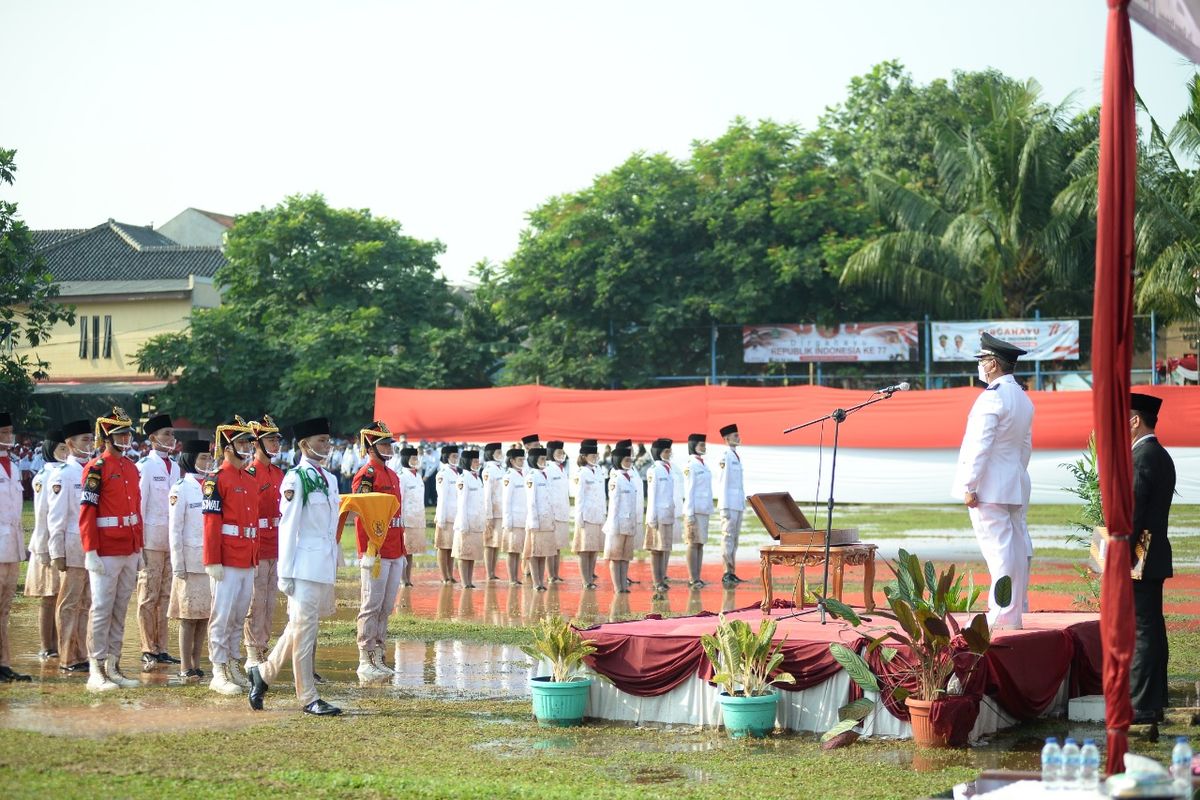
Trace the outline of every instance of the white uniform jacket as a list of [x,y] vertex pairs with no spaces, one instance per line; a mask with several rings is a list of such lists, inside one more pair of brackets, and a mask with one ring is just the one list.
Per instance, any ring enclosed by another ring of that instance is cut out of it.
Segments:
[[546,472],[553,467],[549,467],[545,470],[539,469],[530,470],[525,482],[526,490],[526,521],[528,530],[553,531],[555,522],[549,482]]
[[[281,485],[278,574],[280,578],[304,580],[324,584],[334,584],[336,580],[338,556],[337,526],[340,502],[337,479],[333,474],[304,456],[299,465],[286,473]],[[301,475],[303,471],[307,482],[317,484],[305,497]],[[321,491],[321,483],[325,484],[325,491]]]
[[482,480],[477,474],[465,469],[459,476],[456,485],[456,507],[454,527],[455,532],[480,532],[484,530],[486,517],[484,498],[484,485]]
[[81,464],[71,456],[48,480],[48,497],[47,520],[50,558],[65,558],[67,567],[84,568],[84,555],[79,528],[79,522],[83,472]]
[[50,490],[49,481],[62,466],[61,462],[51,462],[43,465],[42,469],[32,478],[34,523],[29,543],[29,552],[38,554],[48,566],[50,560],[49,549],[49,538],[48,515]]
[[202,477],[195,473],[183,475],[171,488],[168,495],[169,510],[168,515],[168,538],[173,572],[203,573],[205,569],[203,558],[204,535]]
[[607,513],[603,477],[598,466],[584,465],[577,472],[574,480],[576,498],[575,505],[575,524],[577,528],[585,524],[603,524],[606,520]]
[[711,515],[713,511],[713,496],[712,475],[711,471],[703,461],[703,457],[692,453],[684,470],[684,516],[689,518],[698,514],[703,515]]
[[401,509],[402,524],[405,529],[420,530],[425,530],[426,526],[424,499],[425,485],[418,468],[415,473],[413,468],[404,468],[396,471],[399,478],[402,504]]
[[175,483],[180,479],[180,469],[175,463],[156,452],[152,452],[138,462],[137,467],[140,475],[139,484],[141,504],[140,509],[143,525],[144,549],[163,551],[168,551],[168,527],[169,521],[168,496]]
[[569,522],[571,517],[570,506],[569,466],[567,462],[560,463],[548,463],[544,471],[546,477],[549,483],[550,501],[555,522]]
[[526,525],[526,479],[521,470],[510,468],[506,471],[503,481],[502,504],[502,526],[506,529],[524,529]]
[[493,460],[485,463],[481,471],[481,478],[484,489],[484,514],[489,519],[500,519],[503,514],[503,483],[505,470],[502,465]]
[[0,466],[0,563],[15,563],[23,561],[26,552],[24,535],[22,527],[23,497],[23,489],[21,481],[21,472],[17,460],[9,458],[9,473]]
[[674,524],[674,519],[676,515],[674,483],[674,473],[664,461],[655,461],[651,467],[647,477],[648,485],[648,492],[646,502],[645,523],[654,527],[660,524]]
[[448,464],[441,464],[436,479],[436,489],[435,524],[442,526],[452,526],[455,520],[456,502],[455,487],[459,478],[460,472]]
[[967,492],[975,492],[980,503],[1019,505],[1029,504],[1031,483],[1027,469],[1032,450],[1033,403],[1011,375],[1002,375],[980,394],[970,411],[960,452],[951,495],[959,499]]
[[733,448],[727,448],[719,462],[719,499],[721,508],[733,511],[742,511],[745,507],[745,497],[743,481],[743,466],[740,457]]
[[640,522],[640,483],[633,477],[635,470],[612,469],[609,474],[609,487],[606,518],[602,530],[607,536],[622,535],[634,535]]

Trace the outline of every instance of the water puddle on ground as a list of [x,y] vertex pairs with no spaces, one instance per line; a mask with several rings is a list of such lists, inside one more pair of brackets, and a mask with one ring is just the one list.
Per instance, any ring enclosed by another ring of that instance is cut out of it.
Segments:
[[231,730],[271,721],[276,717],[253,712],[245,706],[244,700],[233,706],[227,702],[213,703],[206,700],[188,704],[147,702],[97,703],[91,706],[57,707],[35,700],[30,702],[0,702],[0,727],[57,736],[96,738],[147,733],[191,733],[201,730]]

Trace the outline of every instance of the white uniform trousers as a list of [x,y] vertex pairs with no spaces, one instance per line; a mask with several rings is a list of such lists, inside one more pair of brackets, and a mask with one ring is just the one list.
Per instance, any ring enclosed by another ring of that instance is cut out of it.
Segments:
[[241,633],[245,618],[249,610],[254,584],[255,569],[224,566],[222,581],[209,580],[212,593],[212,608],[209,627],[209,657],[212,664],[226,664],[239,659]]
[[1022,612],[1028,608],[1028,584],[1032,550],[1031,543],[1025,522],[1026,510],[1023,505],[980,503],[974,508],[967,509],[983,556],[989,570],[992,587],[1002,576],[1008,576],[1012,583],[1012,597],[1009,605],[1001,607],[995,601],[994,592],[990,589],[987,618],[992,629],[1018,629],[1022,627]]
[[128,605],[137,582],[141,559],[140,552],[123,556],[100,556],[104,569],[104,574],[88,571],[91,605],[88,635],[89,657],[102,661],[110,655],[120,657]]
[[372,568],[364,567],[360,568],[361,590],[360,611],[357,618],[357,642],[360,650],[370,650],[384,647],[387,636],[387,621],[394,606],[402,580],[401,573],[406,558],[401,557],[394,559],[379,559],[380,569],[378,578],[372,578]]
[[266,661],[258,667],[263,680],[269,684],[274,683],[284,664],[290,660],[297,694],[301,706],[306,706],[318,699],[318,692],[313,678],[315,649],[318,633],[320,615],[334,589],[333,585],[296,579],[293,593],[288,599],[288,622]]
[[735,572],[738,542],[742,526],[743,511],[722,508],[720,512],[722,537],[722,555],[725,567],[727,573]]

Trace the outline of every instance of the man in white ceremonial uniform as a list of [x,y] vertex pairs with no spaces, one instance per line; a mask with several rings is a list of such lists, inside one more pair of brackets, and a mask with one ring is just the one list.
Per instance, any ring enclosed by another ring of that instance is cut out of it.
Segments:
[[28,545],[29,559],[25,582],[25,597],[38,598],[39,633],[41,646],[38,660],[45,662],[58,656],[57,630],[55,619],[55,609],[60,580],[49,553],[48,511],[50,490],[49,482],[67,458],[68,449],[60,431],[50,431],[39,449],[38,469],[31,482],[33,493],[33,528]]
[[719,498],[722,534],[722,555],[725,571],[722,581],[726,586],[744,582],[736,574],[736,556],[745,507],[745,497],[743,479],[743,464],[736,448],[740,445],[740,434],[736,424],[730,424],[719,429],[727,448],[719,463]]
[[50,476],[47,483],[47,520],[49,556],[60,577],[55,609],[60,672],[83,674],[89,673],[87,633],[91,601],[90,586],[79,527],[83,474],[83,467],[90,459],[94,449],[92,423],[88,420],[75,420],[64,425],[62,431],[69,453],[62,466]]
[[689,435],[688,446],[689,455],[687,465],[684,469],[684,486],[683,515],[684,519],[683,540],[688,546],[689,587],[701,587],[706,584],[701,578],[704,545],[708,542],[709,520],[713,510],[713,496],[712,473],[704,461],[706,449],[706,435],[699,433]]
[[425,484],[420,471],[420,455],[415,447],[404,447],[399,450],[400,468],[393,468],[400,480],[401,502],[401,519],[404,531],[404,547],[407,555],[401,568],[402,585],[408,587],[413,585],[412,578],[413,562],[416,555],[425,552],[428,546],[424,496]]
[[[1027,469],[1032,449],[1033,404],[1013,376],[1017,359],[1026,352],[985,332],[981,337],[981,349],[977,354],[979,379],[988,385],[971,407],[958,460],[952,495],[963,499],[991,577],[992,588],[989,592],[988,622],[992,629],[1021,629],[1022,613],[1026,610],[1029,573],[1033,550],[1026,524],[1031,485]],[[1007,575],[1013,584],[1010,602],[1002,607],[995,595],[996,583]]]
[[0,682],[31,681],[31,676],[18,673],[11,669],[11,645],[9,635],[9,615],[18,582],[18,572],[26,551],[21,521],[23,509],[23,491],[19,466],[10,454],[15,445],[15,435],[12,415],[6,412],[0,412]]
[[319,698],[314,673],[314,659],[320,618],[334,612],[334,587],[337,575],[339,502],[338,483],[335,475],[321,466],[331,455],[330,428],[328,419],[316,418],[297,423],[293,429],[302,453],[300,464],[286,474],[281,487],[278,572],[280,589],[288,598],[288,622],[266,661],[250,668],[249,704],[253,710],[262,710],[264,697],[286,662],[291,661],[297,696],[305,713],[317,716],[339,715],[342,711]]
[[675,478],[670,463],[672,440],[661,437],[651,445],[651,453],[654,460],[647,478],[647,495],[645,513],[646,547],[650,551],[654,590],[659,593],[665,592],[669,589],[667,573],[670,554],[674,541],[676,507],[674,483]]
[[136,464],[140,475],[141,511],[144,531],[143,560],[138,576],[137,592],[139,629],[142,648],[142,670],[149,671],[160,665],[179,664],[180,660],[168,654],[167,615],[173,578],[169,540],[169,492],[180,477],[179,467],[169,458],[175,448],[173,422],[169,415],[162,414],[150,418],[142,427],[152,450]]

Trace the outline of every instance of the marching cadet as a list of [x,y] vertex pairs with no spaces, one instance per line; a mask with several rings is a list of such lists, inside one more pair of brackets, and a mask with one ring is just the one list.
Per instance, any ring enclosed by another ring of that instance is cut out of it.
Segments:
[[713,510],[712,474],[703,461],[706,450],[706,438],[704,434],[694,433],[689,436],[688,443],[689,459],[684,471],[684,498],[683,505],[684,523],[683,538],[688,547],[689,587],[701,587],[706,584],[701,578],[701,569],[703,558],[703,550],[708,538],[710,516]]
[[[394,670],[387,666],[385,656],[388,618],[395,605],[400,586],[406,557],[400,479],[386,463],[391,456],[394,440],[386,423],[375,421],[359,431],[359,444],[367,455],[367,461],[356,473],[352,481],[352,493],[385,493],[394,495],[399,503],[397,515],[390,518],[387,533],[376,557],[368,553],[367,527],[361,517],[356,515],[355,524],[358,556],[360,560],[360,611],[357,618],[357,638],[360,658],[357,673],[363,681],[394,675]],[[375,574],[375,558],[380,570]]]
[[95,437],[103,451],[84,467],[79,516],[79,529],[91,594],[91,605],[88,636],[89,658],[88,691],[99,692],[140,686],[139,682],[123,675],[119,665],[126,615],[140,565],[143,536],[140,515],[139,475],[135,465],[125,454],[132,444],[132,421],[120,407],[114,407],[110,416],[96,419]]
[[648,476],[648,494],[646,502],[646,546],[651,554],[651,562],[655,591],[660,593],[668,590],[667,569],[674,537],[675,517],[675,502],[674,479],[670,464],[672,440],[661,438],[652,443],[651,452],[654,462]]
[[[522,437],[521,441],[523,448],[527,453],[529,449],[536,447],[541,447],[541,443],[539,435],[536,432]],[[527,458],[525,466],[525,469],[528,470],[532,468]]]
[[425,487],[420,468],[420,454],[416,447],[405,447],[400,449],[400,458],[403,468],[396,471],[399,477],[402,507],[401,518],[403,528],[404,548],[407,555],[401,568],[403,585],[410,588],[413,584],[412,579],[413,562],[417,554],[425,552],[428,546],[424,495]]
[[50,478],[61,468],[68,454],[68,449],[62,437],[61,431],[56,430],[48,433],[41,446],[43,465],[32,479],[34,524],[28,548],[30,554],[25,583],[25,596],[39,598],[39,618],[38,623],[41,647],[38,655],[42,663],[58,656],[57,629],[55,621],[55,608],[59,585],[59,573],[53,566],[49,551],[49,531],[48,520],[49,498],[52,492],[49,487]]
[[168,537],[173,577],[168,612],[169,618],[178,620],[181,663],[179,676],[189,682],[201,680],[205,675],[199,665],[207,632],[212,605],[212,594],[204,563],[204,538],[203,483],[213,472],[213,460],[210,442],[203,440],[185,441],[177,463],[181,474],[169,492]]
[[602,526],[606,517],[606,507],[604,481],[598,465],[598,444],[596,439],[584,439],[581,444],[578,466],[575,478],[575,530],[573,548],[579,557],[581,577],[586,589],[595,589],[597,577],[595,570],[597,558],[604,545]]
[[459,451],[457,445],[446,445],[441,448],[441,465],[436,479],[435,544],[438,564],[444,585],[457,582],[453,576],[453,564],[452,560],[454,515],[456,510],[456,497],[453,491],[461,471],[459,467]]
[[143,522],[144,542],[142,553],[142,567],[138,575],[138,618],[142,649],[142,670],[149,671],[161,664],[179,664],[179,660],[169,655],[167,622],[172,583],[172,572],[168,536],[168,494],[179,477],[179,470],[170,457],[176,446],[172,419],[169,415],[161,414],[149,419],[142,428],[151,449],[136,465],[140,474],[141,513]]
[[550,498],[554,520],[556,552],[548,561],[551,583],[561,583],[560,566],[561,551],[569,547],[571,543],[569,526],[571,517],[570,502],[570,475],[563,441],[551,441],[547,443],[548,461],[544,471],[549,482]]
[[518,448],[513,448],[506,451],[507,468],[503,481],[502,510],[503,548],[507,556],[509,582],[514,585],[521,585],[520,564],[526,537],[526,481],[524,473],[526,452]]
[[257,560],[249,609],[243,625],[243,638],[246,655],[245,670],[265,659],[275,611],[278,576],[277,567],[280,488],[285,471],[274,463],[280,452],[282,444],[281,432],[270,414],[264,414],[261,421],[251,421],[250,426],[254,432],[255,448],[255,461],[246,468],[246,473],[257,486]]
[[475,588],[473,581],[474,564],[484,556],[484,531],[487,513],[484,502],[484,484],[478,473],[480,461],[479,451],[465,450],[461,457],[465,467],[459,475],[456,485],[456,506],[452,555],[458,562],[464,588]]
[[17,673],[11,669],[11,645],[9,635],[9,614],[16,590],[20,563],[24,560],[25,543],[21,522],[23,507],[23,490],[20,470],[9,455],[16,442],[12,415],[6,412],[0,412],[0,681],[7,682],[32,680],[30,676]]
[[609,561],[610,572],[615,594],[629,593],[628,567],[633,555],[633,543],[641,518],[639,512],[640,489],[632,477],[633,471],[632,453],[629,448],[618,445],[614,448],[612,456],[613,468],[609,474],[607,515],[603,528],[605,536],[605,556]]
[[279,563],[279,588],[288,598],[288,623],[265,662],[250,669],[249,705],[255,710],[262,710],[264,697],[286,662],[291,662],[297,696],[305,713],[317,716],[339,715],[342,711],[319,698],[314,677],[314,659],[320,617],[330,615],[334,609],[334,585],[337,577],[339,500],[337,478],[321,465],[331,455],[330,428],[327,418],[315,418],[295,424],[294,431],[302,456],[299,465],[286,473],[282,486]]
[[547,452],[545,448],[536,447],[527,451],[526,502],[526,534],[524,552],[531,564],[531,574],[537,591],[546,591],[545,579],[546,561],[557,551],[553,509],[548,478],[546,472],[546,460]]
[[730,585],[743,582],[736,574],[736,556],[745,505],[742,462],[736,448],[740,445],[740,435],[736,424],[731,424],[719,429],[727,448],[719,463],[721,488],[719,497],[722,532],[722,554],[725,571],[722,580],[723,584]]
[[500,442],[486,444],[483,450],[483,465],[481,471],[481,477],[483,484],[485,522],[483,542],[486,578],[489,582],[498,580],[496,573],[498,555],[503,544],[503,489],[504,471],[503,462],[504,452]]
[[81,674],[89,672],[87,637],[91,598],[91,592],[79,527],[84,465],[91,459],[94,448],[93,424],[86,419],[65,423],[62,430],[68,453],[64,463],[50,477],[48,482],[47,511],[48,545],[52,565],[59,574],[59,589],[55,605],[55,622],[58,638],[59,668],[61,672]]
[[209,627],[209,657],[213,667],[212,690],[225,695],[236,695],[250,684],[240,672],[238,656],[243,625],[250,607],[257,561],[257,541],[259,506],[259,485],[246,471],[255,457],[253,428],[236,414],[232,420],[216,428],[214,454],[223,453],[222,463],[216,473],[205,480],[203,487],[204,537],[203,556],[205,571],[211,579],[212,609]]

